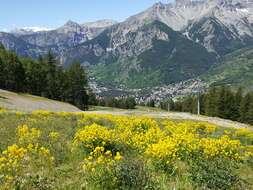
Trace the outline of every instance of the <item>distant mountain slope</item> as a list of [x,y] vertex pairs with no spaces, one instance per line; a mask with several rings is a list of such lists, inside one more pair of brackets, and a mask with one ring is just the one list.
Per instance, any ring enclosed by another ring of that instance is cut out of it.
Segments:
[[[124,43],[120,43],[117,34],[114,32],[120,30],[115,27],[114,30],[107,30],[91,41],[83,44],[69,52],[66,56],[71,59],[66,61],[70,63],[75,59],[79,60],[84,64],[89,65],[92,71],[94,77],[96,77],[98,81],[107,85],[118,85],[122,84],[131,87],[137,88],[158,85],[167,84],[184,80],[197,76],[202,73],[207,71],[214,62],[215,58],[213,54],[208,53],[206,49],[186,38],[180,33],[174,31],[166,25],[158,21],[154,21],[141,27],[135,31],[126,35]],[[85,56],[75,57],[78,55],[83,55]],[[118,42],[118,44],[113,44],[114,42]]]
[[0,32],[0,41],[5,47],[5,48],[13,51],[18,53],[20,56],[29,57],[35,57],[46,52],[46,49],[40,47],[35,45],[33,45],[11,34],[3,32]]
[[241,49],[234,52],[225,56],[224,59],[221,64],[214,68],[209,71],[207,75],[203,76],[204,80],[209,83],[213,85],[220,85],[229,84],[233,86],[240,86],[245,87],[245,90],[253,90],[253,46],[250,47]]
[[253,38],[248,40],[247,42],[246,37],[244,37],[245,39],[240,38],[238,35],[236,35],[219,20],[215,17],[205,17],[207,18],[203,18],[197,22],[195,22],[191,24],[185,29],[184,34],[186,34],[189,38],[198,43],[201,44],[209,50],[209,51],[214,52],[222,56],[235,50],[253,42]]
[[[65,50],[66,51],[70,48],[80,44],[97,36],[104,30],[113,25],[117,22],[110,20],[103,20],[81,24],[76,23],[70,20],[62,26],[56,29],[47,31],[40,31],[36,32],[20,30],[16,30],[12,31],[10,35],[12,34],[14,36],[18,39],[23,41],[33,46],[35,50],[29,49],[33,51],[38,53],[33,57],[35,57],[50,50],[60,58]],[[10,43],[6,43],[8,49],[13,50],[22,56],[22,49],[15,49],[11,46],[8,45],[12,43],[11,41]],[[35,49],[42,48],[47,50],[43,53]],[[21,45],[18,42],[17,45]],[[0,38],[0,42],[2,41]],[[26,48],[24,45],[24,49]]]
[[68,112],[76,112],[80,111],[79,109],[74,106],[67,103],[52,100],[44,98],[38,96],[34,96],[26,94],[19,94],[4,90],[0,90],[0,107],[13,110],[29,112],[37,110],[43,110],[61,112],[65,111]]

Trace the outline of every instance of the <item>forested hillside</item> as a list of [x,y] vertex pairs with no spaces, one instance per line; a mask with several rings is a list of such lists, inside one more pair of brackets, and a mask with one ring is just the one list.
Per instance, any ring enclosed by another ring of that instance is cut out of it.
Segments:
[[47,55],[36,60],[29,58],[22,58],[18,57],[15,53],[8,51],[0,44],[0,89],[4,89],[13,91],[18,92],[23,92],[41,96],[56,100],[65,101],[73,104],[77,106],[82,109],[86,109],[88,102],[88,93],[87,95],[88,86],[87,77],[85,71],[79,63],[75,63],[70,66],[67,70],[64,70],[59,64],[53,54],[49,51]]
[[[201,114],[213,117],[218,117],[232,120],[246,123],[253,124],[253,92],[244,93],[241,87],[236,91],[232,91],[230,87],[226,86],[222,87],[215,87],[211,89],[205,93],[200,95],[200,112]],[[171,110],[178,111],[186,112],[197,113],[198,101],[196,94],[195,96],[189,96],[181,100],[175,102],[171,101],[169,102]],[[167,110],[165,102],[163,103],[163,108]]]

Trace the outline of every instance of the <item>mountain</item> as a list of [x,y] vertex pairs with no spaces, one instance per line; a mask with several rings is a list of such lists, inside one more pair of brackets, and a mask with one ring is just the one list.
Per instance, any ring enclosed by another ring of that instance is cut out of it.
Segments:
[[14,33],[10,34],[4,33],[0,39],[8,49],[12,50],[23,56],[31,56],[36,57],[50,50],[60,58],[62,64],[67,68],[73,61],[79,61],[85,66],[87,66],[92,75],[99,83],[114,87],[119,86],[131,88],[139,88],[153,86],[160,86],[178,82],[197,77],[217,65],[223,65],[224,62],[217,64],[218,60],[223,60],[223,57],[239,49],[253,45],[253,0],[177,0],[173,3],[165,4],[161,3],[157,3],[146,10],[130,17],[124,21],[119,23],[111,20],[104,20],[80,24],[69,21],[63,26],[53,30],[47,31],[32,32],[21,34]]
[[[202,45],[210,52],[215,52],[218,56],[222,56],[235,50],[253,43],[253,0],[201,0],[197,1],[189,0],[177,0],[173,3],[165,4],[157,3],[148,9],[123,21],[123,25],[125,26],[121,32],[124,34],[134,31],[145,23],[149,23],[156,20],[165,24],[174,30],[182,33],[192,40]],[[118,24],[117,22],[110,20],[101,20],[99,21],[81,24],[69,21],[63,26],[54,30],[34,32],[29,31],[23,32],[23,36],[18,33],[19,37],[30,44],[49,49],[53,49],[57,55],[63,56],[66,49],[79,45],[86,41],[93,39],[106,29]],[[17,32],[11,33],[17,36]]]
[[5,48],[13,51],[18,53],[20,56],[29,57],[36,57],[41,54],[44,54],[48,51],[45,49],[31,44],[18,37],[15,36],[15,35],[3,32],[0,32],[0,41],[5,47]]
[[253,46],[248,47],[236,50],[236,51],[225,56],[222,61],[219,65],[211,69],[210,70],[206,75],[202,76],[204,80],[205,81],[210,84],[214,86],[226,85],[230,85],[234,87],[238,87],[240,86],[247,87],[246,90],[248,91],[253,90]]
[[21,28],[17,28],[13,30],[10,31],[11,34],[13,34],[18,37],[23,35],[32,34],[36,32],[48,31],[52,30],[51,29],[44,27],[25,27]]
[[[219,55],[223,55],[229,52],[227,49],[233,50],[244,46],[248,43],[252,43],[253,33],[253,0],[205,0],[201,1],[183,0],[177,0],[172,4],[166,4],[158,3],[147,10],[130,18],[126,21],[131,25],[152,20],[158,20],[164,23],[173,29],[173,30],[180,31],[186,35],[190,39],[199,43],[205,47],[210,51],[215,52]],[[226,45],[225,52],[221,47]],[[220,39],[217,40],[216,37],[218,34]],[[230,43],[232,43],[232,47],[230,47]],[[235,41],[235,42],[230,42],[230,40]]]
[[124,35],[121,32],[125,25],[123,24],[117,25],[105,31],[92,40],[84,43],[79,46],[72,49],[64,56],[68,58],[65,62],[67,63],[71,63],[76,59],[88,66],[97,80],[106,85],[124,85],[128,87],[135,88],[166,84],[185,80],[197,76],[201,73],[206,72],[215,60],[214,55],[210,53],[200,45],[188,39],[179,32],[173,30],[163,23],[156,21],[149,23],[147,23],[131,33]]
[[99,20],[94,22],[87,22],[82,24],[81,26],[85,28],[86,29],[86,33],[89,40],[92,39],[97,36],[107,28],[112,26],[118,23],[118,22],[113,20],[107,19],[103,20]]
[[[69,20],[63,26],[53,30],[40,31],[28,30],[23,29],[11,31],[11,34],[23,41],[29,44],[37,49],[47,49],[48,52],[49,48],[53,53],[60,57],[63,53],[65,51],[69,48],[73,47],[95,37],[108,27],[109,27],[116,23],[116,21],[108,20],[102,20],[94,22],[79,24]],[[39,51],[32,57],[36,57],[42,53]],[[16,51],[19,55],[24,55],[14,49],[10,48],[10,50]],[[13,47],[9,46],[7,43],[7,47]]]

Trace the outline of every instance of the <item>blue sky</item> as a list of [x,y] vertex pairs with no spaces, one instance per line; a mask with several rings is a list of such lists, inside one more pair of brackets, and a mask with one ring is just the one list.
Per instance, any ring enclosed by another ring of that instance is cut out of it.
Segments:
[[156,2],[160,2],[167,3],[174,0],[1,0],[0,13],[0,30],[10,30],[15,28],[39,26],[40,27],[56,28],[64,24],[67,20],[72,20],[80,23],[102,19],[112,19],[116,20],[121,21],[132,15],[144,10],[149,7]]

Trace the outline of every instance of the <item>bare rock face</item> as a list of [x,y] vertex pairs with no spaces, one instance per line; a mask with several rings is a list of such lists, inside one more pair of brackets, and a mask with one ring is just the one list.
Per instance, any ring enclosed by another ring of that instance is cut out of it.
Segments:
[[[187,0],[176,0],[175,4],[166,4],[158,3],[147,10],[137,15],[130,17],[127,21],[133,28],[142,23],[152,20],[158,20],[166,24],[173,29],[181,32],[191,39],[206,47],[210,52],[215,52],[219,55],[222,55],[228,51],[219,52],[219,49],[216,49],[215,44],[218,41],[213,41],[214,36],[218,34],[213,32],[224,33],[225,40],[218,40],[223,43],[224,41],[234,39],[237,44],[241,43],[241,45],[253,42],[248,38],[253,38],[253,0],[241,0],[243,1],[235,0],[202,0],[197,1]],[[218,29],[214,29],[214,23],[209,21],[213,19],[216,23],[215,26],[224,31],[218,31]],[[218,38],[223,38],[220,34]],[[197,36],[201,36],[199,40]],[[197,24],[199,28],[197,29]],[[223,44],[218,44],[222,46]]]
[[29,57],[35,57],[39,54],[44,54],[46,53],[46,49],[30,44],[23,40],[13,35],[8,33],[0,32],[0,41],[4,46],[7,49],[17,52],[20,56]]

